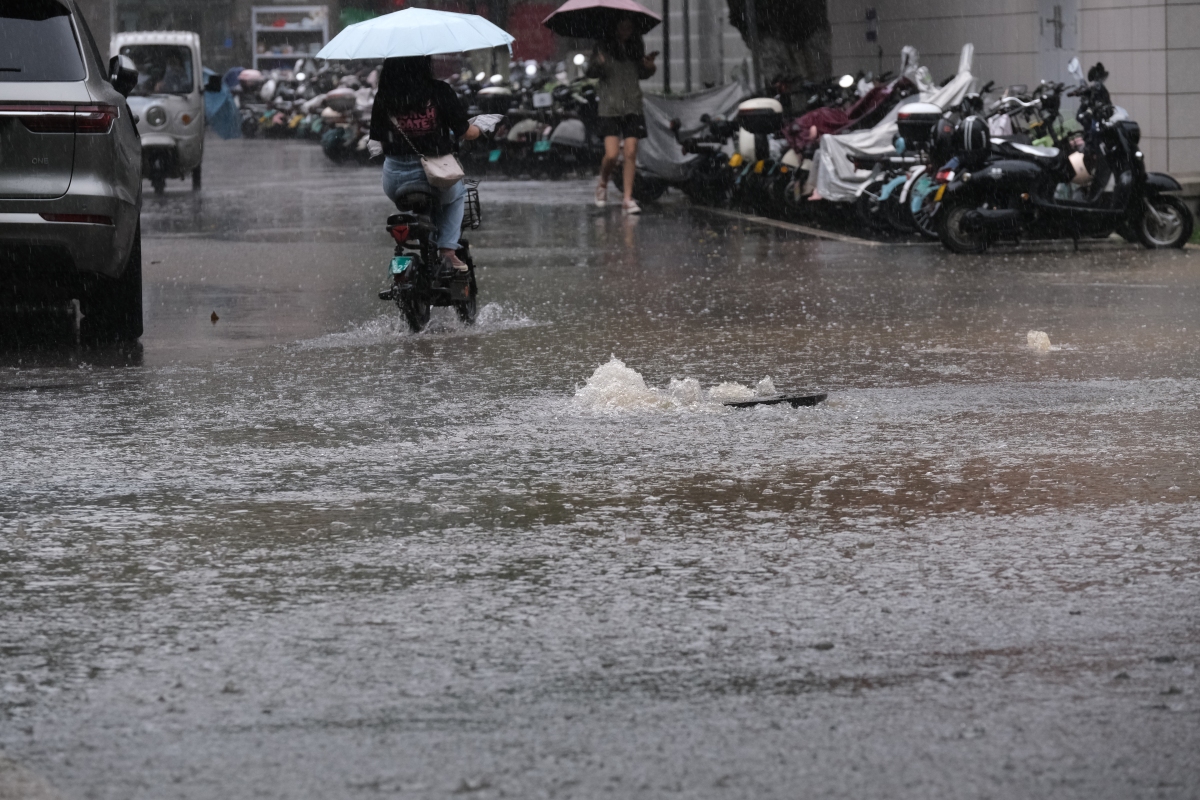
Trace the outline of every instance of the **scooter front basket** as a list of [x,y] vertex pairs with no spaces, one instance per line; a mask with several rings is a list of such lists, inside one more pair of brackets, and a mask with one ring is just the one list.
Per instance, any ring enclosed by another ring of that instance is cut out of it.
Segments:
[[465,179],[465,196],[463,228],[478,229],[482,222],[482,218],[477,179]]

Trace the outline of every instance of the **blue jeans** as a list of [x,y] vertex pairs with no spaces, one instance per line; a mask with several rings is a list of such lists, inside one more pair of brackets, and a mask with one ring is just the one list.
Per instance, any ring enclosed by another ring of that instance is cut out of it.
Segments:
[[436,246],[440,249],[458,249],[464,213],[465,187],[461,180],[453,186],[439,190],[430,186],[419,159],[404,159],[388,156],[384,163],[382,181],[384,193],[394,202],[403,194],[414,191],[432,192],[441,201],[432,213],[432,220],[438,228]]

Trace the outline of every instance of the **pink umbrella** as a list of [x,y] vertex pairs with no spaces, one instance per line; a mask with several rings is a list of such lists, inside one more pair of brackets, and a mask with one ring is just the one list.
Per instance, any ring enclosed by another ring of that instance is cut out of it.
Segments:
[[600,39],[612,36],[618,22],[622,17],[629,17],[634,22],[635,32],[645,34],[661,22],[661,17],[633,0],[569,0],[543,21],[543,25],[555,33],[565,37]]

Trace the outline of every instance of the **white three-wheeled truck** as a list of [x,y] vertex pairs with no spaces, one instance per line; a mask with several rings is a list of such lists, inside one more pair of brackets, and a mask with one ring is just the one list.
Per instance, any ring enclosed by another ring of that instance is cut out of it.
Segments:
[[111,54],[130,57],[138,69],[139,81],[127,99],[130,109],[137,116],[143,156],[143,177],[151,181],[155,192],[161,194],[168,178],[184,179],[191,174],[194,189],[200,189],[205,125],[204,94],[199,35],[191,32],[153,31],[119,33],[112,38]]

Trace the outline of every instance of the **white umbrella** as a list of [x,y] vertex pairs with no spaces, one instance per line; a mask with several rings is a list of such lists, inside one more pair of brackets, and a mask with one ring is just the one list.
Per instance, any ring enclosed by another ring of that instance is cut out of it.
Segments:
[[393,57],[422,56],[461,52],[505,46],[510,50],[514,37],[480,16],[439,11],[422,8],[409,8],[349,26],[332,39],[315,57],[322,59],[334,60],[384,59]]

